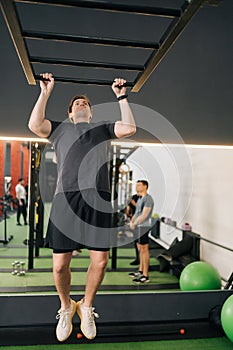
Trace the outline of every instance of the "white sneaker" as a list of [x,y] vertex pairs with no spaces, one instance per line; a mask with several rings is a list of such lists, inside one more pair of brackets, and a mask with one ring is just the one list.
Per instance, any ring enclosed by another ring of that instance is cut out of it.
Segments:
[[73,300],[71,300],[71,306],[67,309],[65,310],[59,309],[56,318],[57,319],[59,320],[56,329],[56,333],[57,339],[61,342],[67,340],[70,335],[71,334],[73,329],[72,320],[74,315],[76,311],[76,302]]
[[94,339],[96,336],[96,327],[94,317],[99,318],[99,315],[96,313],[94,311],[95,308],[91,307],[87,307],[83,305],[84,301],[82,298],[78,303],[77,301],[77,312],[80,318],[81,322],[80,328],[85,337],[90,340]]

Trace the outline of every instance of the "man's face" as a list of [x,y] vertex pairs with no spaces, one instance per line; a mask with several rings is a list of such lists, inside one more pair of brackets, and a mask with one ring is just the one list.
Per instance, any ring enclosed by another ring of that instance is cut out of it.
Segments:
[[91,116],[91,109],[88,103],[85,99],[79,99],[75,100],[72,106],[72,109],[71,116],[76,119],[79,118],[87,118],[89,121],[89,119]]
[[136,185],[136,192],[139,193],[143,192],[145,189],[145,185],[141,182],[137,182]]

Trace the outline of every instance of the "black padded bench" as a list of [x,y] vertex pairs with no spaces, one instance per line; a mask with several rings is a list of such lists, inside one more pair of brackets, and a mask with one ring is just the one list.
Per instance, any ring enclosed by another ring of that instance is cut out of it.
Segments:
[[183,237],[181,241],[179,241],[176,238],[170,246],[160,239],[160,228],[159,230],[160,223],[159,219],[154,227],[153,227],[149,236],[160,248],[158,254],[155,255],[156,259],[158,259],[160,263],[160,272],[169,270],[171,274],[179,277],[181,273],[185,266],[194,261],[200,260],[200,235],[197,234],[191,231],[183,231],[179,229],[182,233]]

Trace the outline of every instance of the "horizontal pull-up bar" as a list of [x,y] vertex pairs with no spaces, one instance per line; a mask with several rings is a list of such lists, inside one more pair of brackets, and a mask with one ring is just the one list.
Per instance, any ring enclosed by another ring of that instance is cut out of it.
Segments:
[[65,66],[87,67],[95,68],[123,70],[134,71],[144,71],[144,66],[142,65],[133,65],[121,64],[105,62],[93,61],[78,60],[66,59],[53,58],[41,57],[30,56],[30,62],[32,63],[60,65]]
[[111,3],[100,1],[78,0],[75,1],[69,0],[64,1],[60,0],[15,0],[15,2],[22,3],[26,3],[39,4],[63,6],[70,7],[70,6],[75,7],[90,8],[98,10],[114,12],[122,12],[140,15],[144,15],[165,17],[172,18],[181,16],[181,9],[163,7],[159,7],[140,5],[124,4],[109,2]]
[[[72,78],[54,76],[55,81],[65,83],[71,83],[82,84],[93,85],[110,86],[113,84],[113,80],[106,80],[90,79]],[[35,79],[38,80],[47,80],[40,75],[35,75]],[[126,82],[125,85],[127,87],[131,87],[135,84],[132,82]]]
[[160,44],[152,42],[131,41],[122,39],[117,39],[98,37],[80,36],[69,34],[61,34],[48,32],[28,31],[22,31],[22,36],[26,39],[43,39],[56,41],[71,42],[87,43],[99,45],[112,46],[118,46],[134,48],[153,49],[158,49]]

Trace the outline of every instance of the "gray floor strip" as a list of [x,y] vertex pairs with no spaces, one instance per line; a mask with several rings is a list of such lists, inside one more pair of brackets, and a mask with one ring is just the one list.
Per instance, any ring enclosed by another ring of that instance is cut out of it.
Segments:
[[[102,285],[99,289],[99,291],[141,291],[145,291],[171,289],[179,289],[179,284],[174,283],[172,284],[157,284],[145,283],[147,284],[138,285],[134,284],[130,285]],[[3,293],[14,293],[21,292],[19,293],[36,292],[51,292],[56,291],[56,290],[55,286],[29,286],[25,287],[0,287],[0,292]],[[72,286],[71,287],[71,291],[84,291],[86,286],[82,286],[74,285]]]

